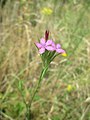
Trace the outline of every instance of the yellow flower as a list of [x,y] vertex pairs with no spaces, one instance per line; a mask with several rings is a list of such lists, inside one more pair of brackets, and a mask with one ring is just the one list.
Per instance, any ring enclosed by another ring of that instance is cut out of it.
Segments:
[[47,8],[45,7],[41,10],[42,14],[47,15],[51,15],[53,12],[51,8]]
[[73,90],[73,86],[72,85],[68,85],[67,87],[67,91],[70,92]]
[[65,57],[68,55],[65,53],[60,54]]

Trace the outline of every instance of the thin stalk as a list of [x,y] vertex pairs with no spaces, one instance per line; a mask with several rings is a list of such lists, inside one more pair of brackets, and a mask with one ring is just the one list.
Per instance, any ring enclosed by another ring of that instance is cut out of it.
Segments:
[[35,89],[30,102],[29,103],[28,107],[27,111],[28,109],[26,116],[26,120],[31,120],[31,106],[35,96],[38,91],[38,90],[40,86],[40,84],[42,80],[44,77],[44,76],[46,73],[48,69],[48,66],[47,66],[43,68],[41,74],[37,85]]
[[40,76],[38,83],[34,92],[30,103],[30,108],[31,106],[31,104],[35,96],[38,91],[38,89],[40,86],[40,84],[44,76],[45,75],[48,68],[49,67],[47,67],[43,68],[43,69]]

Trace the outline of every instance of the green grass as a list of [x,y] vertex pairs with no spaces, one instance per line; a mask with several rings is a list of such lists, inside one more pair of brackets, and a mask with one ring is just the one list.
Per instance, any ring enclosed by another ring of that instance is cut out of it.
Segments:
[[[43,37],[46,29],[49,29],[50,33],[50,38],[56,42],[61,43],[63,47],[66,51],[68,55],[67,57],[58,56],[52,63],[50,67],[49,72],[43,81],[40,89],[38,94],[36,95],[32,105],[32,120],[90,120],[90,99],[88,103],[85,99],[90,98],[90,14],[89,16],[90,10],[90,4],[89,0],[85,1],[85,0],[79,1],[81,0],[67,0],[64,4],[62,0],[37,0],[19,0],[21,1],[16,0],[12,2],[8,1],[2,11],[2,8],[0,8],[2,15],[2,21],[0,24],[0,120],[25,120],[25,113],[26,109],[23,100],[23,96],[27,104],[30,99],[30,95],[31,95],[37,83],[41,69],[41,60],[37,50],[34,44],[34,42]],[[52,15],[45,15],[41,12],[45,6],[53,10]],[[68,85],[71,85],[73,89],[70,91],[67,90]],[[23,95],[20,94],[20,88],[23,92]]]

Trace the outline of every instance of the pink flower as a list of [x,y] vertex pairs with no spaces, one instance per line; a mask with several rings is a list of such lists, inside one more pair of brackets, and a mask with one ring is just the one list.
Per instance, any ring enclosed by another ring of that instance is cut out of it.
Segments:
[[41,38],[40,41],[40,43],[35,43],[38,49],[39,49],[39,53],[42,54],[46,51],[44,50],[53,51],[55,50],[55,43],[51,40],[47,40],[47,41],[43,38]]
[[56,44],[56,51],[57,53],[61,53],[61,54],[65,53],[65,50],[62,49],[60,44]]

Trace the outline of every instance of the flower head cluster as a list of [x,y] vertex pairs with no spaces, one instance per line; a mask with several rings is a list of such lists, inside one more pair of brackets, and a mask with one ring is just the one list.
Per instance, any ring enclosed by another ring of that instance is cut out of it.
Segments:
[[36,42],[35,44],[38,49],[40,54],[41,54],[42,59],[44,62],[45,63],[50,64],[50,63],[56,56],[60,54],[64,56],[66,56],[66,53],[64,49],[62,49],[60,44],[54,44],[56,43],[52,40],[47,38],[49,37],[49,31],[46,31],[45,34],[45,38],[41,38],[40,41],[41,42]]
[[35,43],[38,49],[39,49],[39,53],[42,54],[46,51],[48,51],[46,50],[53,52],[51,51],[56,51],[54,52],[59,53],[65,55],[66,53],[64,49],[62,49],[60,44],[55,44],[53,40],[49,39],[48,41],[49,31],[46,31],[45,34],[45,38],[41,38],[40,41],[40,42]]

